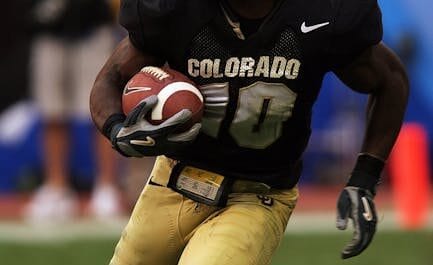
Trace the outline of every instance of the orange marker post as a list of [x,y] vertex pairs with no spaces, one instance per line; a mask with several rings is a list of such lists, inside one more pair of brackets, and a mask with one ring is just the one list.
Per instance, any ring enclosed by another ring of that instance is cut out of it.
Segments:
[[414,123],[408,123],[403,126],[395,146],[388,163],[395,201],[396,208],[400,224],[405,229],[418,229],[422,228],[426,225],[428,217],[430,194],[430,174],[427,132],[422,125]]

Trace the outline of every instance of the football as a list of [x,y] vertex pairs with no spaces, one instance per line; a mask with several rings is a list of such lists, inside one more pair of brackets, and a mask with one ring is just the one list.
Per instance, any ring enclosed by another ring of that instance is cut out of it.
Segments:
[[129,80],[124,89],[122,97],[122,105],[123,111],[126,115],[143,100],[152,95],[157,95],[159,101],[146,118],[150,123],[156,125],[161,123],[180,111],[184,109],[189,109],[192,113],[192,118],[182,129],[188,128],[201,120],[203,112],[203,97],[199,90],[189,78],[177,71],[167,67],[162,68],[151,66],[146,66]]

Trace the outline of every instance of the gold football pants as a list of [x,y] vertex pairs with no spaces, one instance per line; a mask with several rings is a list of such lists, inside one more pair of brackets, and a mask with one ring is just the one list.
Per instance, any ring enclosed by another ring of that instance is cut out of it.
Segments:
[[117,245],[110,265],[260,265],[270,264],[272,255],[278,246],[283,236],[287,223],[296,203],[298,195],[297,188],[286,190],[267,189],[266,191],[258,191],[256,182],[240,181],[235,182],[226,207],[221,208],[198,203],[166,187],[174,161],[162,156],[157,159],[151,175],[151,181],[160,185],[147,184],[137,202],[127,225]]

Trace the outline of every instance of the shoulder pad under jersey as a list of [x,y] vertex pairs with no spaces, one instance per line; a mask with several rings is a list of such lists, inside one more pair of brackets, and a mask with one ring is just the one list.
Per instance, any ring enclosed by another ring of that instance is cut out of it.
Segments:
[[378,44],[382,39],[383,33],[381,12],[377,0],[332,0],[334,7],[334,22],[332,26],[331,40],[331,44],[328,50],[329,59],[331,59],[330,64],[334,67],[341,67],[351,62],[369,47]]
[[161,48],[166,30],[167,29],[171,14],[175,12],[178,7],[185,1],[183,0],[122,0],[119,17],[120,24],[128,31],[131,41],[138,49],[155,54],[161,53]]
[[381,20],[381,16],[380,9],[378,5],[377,0],[331,0],[333,6],[335,23],[334,28],[334,34],[343,34],[349,32],[358,27],[363,26],[369,26],[370,22],[378,21]]

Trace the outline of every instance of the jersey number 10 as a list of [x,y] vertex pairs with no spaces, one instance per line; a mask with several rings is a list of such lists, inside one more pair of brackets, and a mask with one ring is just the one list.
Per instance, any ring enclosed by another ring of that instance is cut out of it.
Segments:
[[[229,128],[230,134],[239,146],[247,148],[258,149],[263,149],[274,143],[281,135],[284,122],[288,120],[291,116],[297,96],[298,95],[284,84],[280,83],[269,83],[258,81],[249,86],[240,89],[235,115]],[[203,85],[200,89],[205,98],[205,107],[204,116],[202,121],[204,133],[213,137],[217,137],[223,120],[224,120],[229,100],[229,83]]]

